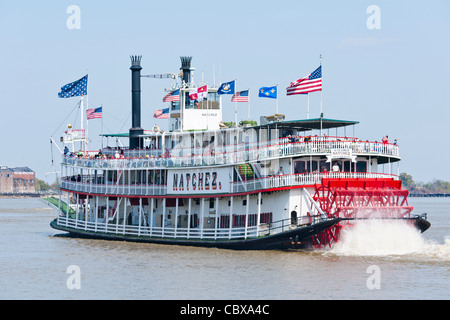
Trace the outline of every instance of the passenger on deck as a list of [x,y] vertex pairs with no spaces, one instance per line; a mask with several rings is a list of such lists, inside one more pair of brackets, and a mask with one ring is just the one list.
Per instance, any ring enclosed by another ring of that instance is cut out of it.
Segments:
[[332,171],[335,172],[339,172],[340,170],[338,165],[337,164],[336,162],[332,168]]

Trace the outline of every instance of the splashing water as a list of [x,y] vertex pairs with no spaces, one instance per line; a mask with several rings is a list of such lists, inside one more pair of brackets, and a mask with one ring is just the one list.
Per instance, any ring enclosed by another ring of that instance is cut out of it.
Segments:
[[447,237],[444,244],[439,244],[423,238],[419,230],[404,221],[384,220],[373,219],[358,221],[352,226],[343,227],[339,242],[334,245],[329,252],[337,255],[356,256],[386,256],[409,255],[420,256],[427,258],[450,261],[450,238]]

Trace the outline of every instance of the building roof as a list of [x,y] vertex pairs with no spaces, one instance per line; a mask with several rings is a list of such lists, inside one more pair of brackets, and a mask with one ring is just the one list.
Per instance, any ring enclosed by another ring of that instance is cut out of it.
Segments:
[[0,166],[0,171],[5,172],[22,172],[33,173],[34,171],[28,167],[18,167],[10,168],[6,166]]

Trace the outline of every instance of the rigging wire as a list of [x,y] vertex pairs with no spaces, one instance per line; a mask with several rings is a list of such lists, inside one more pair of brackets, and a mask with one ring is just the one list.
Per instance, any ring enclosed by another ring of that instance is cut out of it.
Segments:
[[125,120],[122,126],[119,131],[120,133],[127,122],[131,115],[131,111],[130,114],[129,114],[127,119]]
[[[79,101],[66,117],[61,123],[58,127],[53,133],[51,136],[52,137],[59,129],[67,119],[72,113],[75,109],[76,108],[78,108],[79,111],[79,107],[81,103],[81,101]],[[78,116],[78,113],[77,114]]]
[[55,165],[54,164],[53,155],[53,143],[51,139],[50,140],[51,157],[51,166]]
[[51,137],[50,142],[51,160],[51,166],[54,166],[53,147],[53,143],[52,138],[55,134],[66,121],[73,112],[76,108],[77,109],[77,113],[75,117],[75,120],[78,116],[78,115],[81,103],[81,99],[73,108],[66,117],[52,134],[50,137]]

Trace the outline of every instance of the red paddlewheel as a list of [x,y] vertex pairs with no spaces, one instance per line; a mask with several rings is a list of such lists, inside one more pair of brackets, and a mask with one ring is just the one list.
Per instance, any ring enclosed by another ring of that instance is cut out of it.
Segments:
[[340,234],[342,227],[342,226],[338,224],[334,226],[326,229],[320,233],[314,236],[313,235],[312,242],[313,246],[318,247],[316,248],[327,247],[325,246],[331,247],[333,243],[334,243],[338,242],[340,235]]
[[[399,218],[410,217],[413,207],[409,205],[407,199],[408,191],[401,189],[402,181],[391,178],[323,178],[320,184],[315,184],[315,193],[313,198],[319,205],[322,211],[330,218]],[[313,237],[313,245],[317,247],[330,245],[339,240],[339,236],[342,225],[336,225]]]

